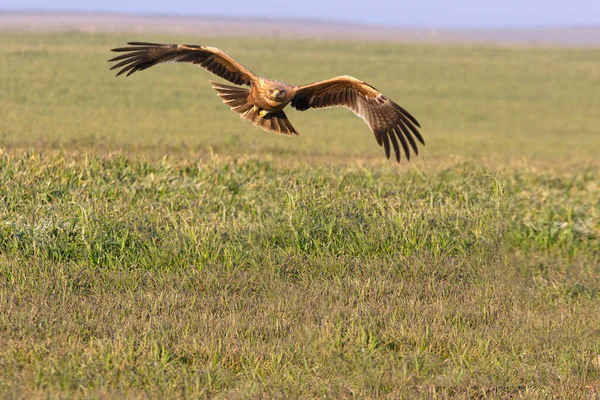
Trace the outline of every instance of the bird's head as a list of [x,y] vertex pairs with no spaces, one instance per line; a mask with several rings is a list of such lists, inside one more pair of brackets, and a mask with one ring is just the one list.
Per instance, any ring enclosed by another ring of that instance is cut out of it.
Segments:
[[286,96],[286,90],[283,88],[274,87],[276,88],[270,88],[269,91],[269,97],[274,100],[281,100],[285,98]]

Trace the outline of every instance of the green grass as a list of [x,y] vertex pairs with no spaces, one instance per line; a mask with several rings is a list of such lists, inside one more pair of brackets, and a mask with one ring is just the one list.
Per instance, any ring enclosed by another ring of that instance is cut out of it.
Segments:
[[[0,332],[0,393],[5,397],[386,397],[466,397],[581,398],[597,396],[600,379],[600,166],[596,159],[600,145],[600,50],[585,49],[539,49],[454,46],[446,47],[332,42],[59,34],[43,35],[2,33],[0,88]],[[345,109],[288,114],[302,136],[290,139],[266,133],[241,120],[222,105],[206,80],[211,75],[187,65],[165,65],[119,80],[107,71],[108,49],[134,39],[212,44],[221,47],[257,73],[298,84],[345,73],[367,80],[415,114],[422,123],[427,146],[411,164],[388,163],[365,124]]]

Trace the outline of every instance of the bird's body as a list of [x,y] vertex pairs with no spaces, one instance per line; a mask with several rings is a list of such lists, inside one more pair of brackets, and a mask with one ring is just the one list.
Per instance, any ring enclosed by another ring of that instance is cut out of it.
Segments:
[[127,76],[160,63],[171,62],[182,62],[196,64],[221,77],[235,84],[249,87],[227,85],[210,81],[220,98],[227,105],[242,118],[265,130],[287,135],[298,134],[289,121],[283,110],[288,105],[300,111],[338,106],[346,107],[362,118],[371,128],[379,145],[384,147],[387,158],[390,158],[390,143],[394,150],[396,161],[401,161],[400,145],[404,151],[405,156],[410,159],[409,145],[416,155],[418,151],[415,139],[425,144],[417,128],[419,124],[412,115],[370,85],[350,76],[342,76],[301,86],[297,86],[274,80],[266,79],[258,76],[217,48],[206,46],[136,42],[129,42],[130,47],[115,48],[113,51],[126,53],[108,60],[117,63],[111,69],[121,68],[117,75],[127,72]]
[[260,77],[256,86],[252,86],[249,96],[249,101],[262,110],[273,112],[281,110],[289,104],[294,96],[296,87],[279,81],[271,80]]

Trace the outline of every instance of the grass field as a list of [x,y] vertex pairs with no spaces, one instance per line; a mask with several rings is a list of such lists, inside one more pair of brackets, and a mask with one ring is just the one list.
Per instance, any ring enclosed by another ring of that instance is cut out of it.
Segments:
[[[5,397],[360,397],[455,397],[594,398],[600,390],[600,50],[453,46],[149,36],[2,33],[0,55],[0,396]],[[121,80],[108,70],[109,49],[130,40],[197,43],[218,46],[260,75],[299,84],[347,73],[369,82],[412,112],[421,121],[426,144],[419,157],[400,165],[387,161],[364,122],[342,109],[287,113],[302,136],[290,138],[266,133],[241,120],[224,106],[207,81],[212,75],[189,65],[163,65]]]

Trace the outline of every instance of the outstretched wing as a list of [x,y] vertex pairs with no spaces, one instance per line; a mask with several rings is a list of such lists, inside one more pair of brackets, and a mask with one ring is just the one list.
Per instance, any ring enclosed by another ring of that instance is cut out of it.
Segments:
[[240,85],[251,85],[252,80],[256,79],[256,75],[222,51],[213,47],[193,45],[171,44],[161,44],[141,42],[128,42],[130,46],[112,49],[112,51],[125,53],[107,61],[112,62],[118,62],[110,69],[120,69],[117,76],[127,72],[127,76],[161,63],[171,62],[188,63],[196,64],[221,77],[233,83]]
[[365,121],[373,132],[378,144],[384,147],[387,159],[390,159],[390,140],[394,149],[397,162],[401,161],[399,141],[408,160],[410,159],[409,143],[416,155],[418,155],[418,150],[415,138],[424,145],[424,141],[418,130],[419,123],[411,114],[382,94],[378,90],[364,82],[350,76],[341,76],[334,78],[298,87],[291,103],[292,107],[302,111],[312,108],[324,108],[338,106],[342,106],[351,110]]

